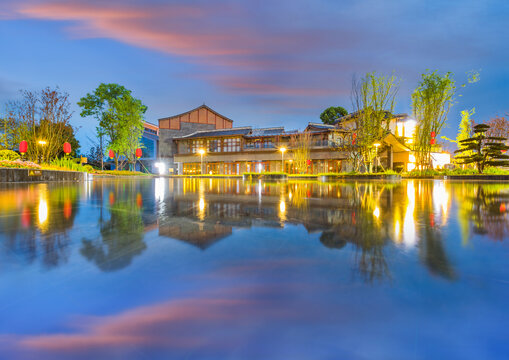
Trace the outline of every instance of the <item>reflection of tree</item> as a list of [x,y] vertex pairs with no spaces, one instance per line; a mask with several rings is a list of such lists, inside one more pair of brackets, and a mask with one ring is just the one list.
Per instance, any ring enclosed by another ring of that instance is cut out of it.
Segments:
[[416,190],[418,193],[418,199],[421,199],[416,204],[416,210],[422,220],[422,224],[419,229],[420,237],[419,247],[420,257],[431,273],[442,277],[451,280],[456,276],[444,248],[442,239],[440,226],[435,223],[435,216],[433,210],[433,193],[435,185],[431,182],[422,182]]
[[[82,240],[83,246],[80,252],[87,260],[94,262],[102,271],[113,271],[121,269],[129,265],[134,257],[140,254],[146,249],[146,245],[143,240],[145,228],[142,218],[142,209],[140,205],[137,201],[132,188],[126,187],[109,194],[110,209],[110,217],[106,222],[100,218],[100,225],[101,241],[95,241],[86,239]],[[127,196],[127,201],[121,201],[116,198],[115,194],[119,197],[123,195]]]
[[[38,184],[19,189],[11,189],[0,193],[0,214],[5,211],[9,214],[17,212],[20,216],[0,216],[0,227],[4,236],[8,239],[5,243],[5,249],[11,253],[16,253],[18,258],[22,258],[30,264],[40,258],[45,267],[50,268],[56,267],[68,261],[70,250],[70,241],[69,230],[73,227],[75,218],[78,211],[78,203],[79,187],[75,184]],[[41,208],[45,210],[44,214],[41,213]]]
[[469,198],[472,205],[470,213],[470,217],[473,225],[473,231],[477,234],[486,235],[493,239],[502,241],[509,230],[509,225],[505,218],[506,216],[506,204],[509,200],[509,195],[501,191],[509,187],[502,185],[491,185],[487,184],[479,185],[473,190],[474,196]]
[[340,193],[350,197],[350,205],[347,210],[349,215],[344,218],[344,222],[333,228],[322,233],[320,240],[326,247],[340,249],[350,242],[354,247],[356,251],[355,257],[356,269],[364,280],[368,282],[390,278],[390,273],[383,249],[388,239],[386,226],[380,216],[380,207],[383,207],[382,215],[387,211],[387,197],[384,192],[385,188],[384,184],[364,183],[346,184]]

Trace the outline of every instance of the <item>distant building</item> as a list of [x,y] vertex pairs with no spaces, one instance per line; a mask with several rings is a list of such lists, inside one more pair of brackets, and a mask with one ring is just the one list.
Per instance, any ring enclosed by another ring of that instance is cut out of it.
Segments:
[[[179,174],[241,174],[245,172],[283,171],[289,173],[297,173],[292,146],[296,136],[304,133],[308,136],[309,158],[307,162],[307,173],[312,174],[331,172],[352,171],[352,166],[348,151],[341,150],[351,145],[347,135],[352,135],[356,130],[356,113],[350,114],[338,119],[334,125],[310,122],[302,132],[286,130],[282,127],[254,128],[250,126],[242,127],[233,127],[233,121],[206,106],[206,104],[184,113],[166,118],[159,119],[159,148],[158,165],[162,173]],[[415,167],[415,155],[413,151],[413,134],[417,123],[405,114],[393,115],[388,114],[389,130],[381,142],[377,164],[386,169],[411,170]],[[450,162],[450,155],[442,152],[439,146],[435,146],[432,153],[433,165],[440,168]]]

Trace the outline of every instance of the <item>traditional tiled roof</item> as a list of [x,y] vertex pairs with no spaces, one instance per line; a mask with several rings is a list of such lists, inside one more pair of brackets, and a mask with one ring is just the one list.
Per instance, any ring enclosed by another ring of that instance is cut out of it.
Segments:
[[325,124],[321,123],[317,123],[309,122],[307,128],[311,128],[310,127],[322,130],[334,129],[336,127],[333,125]]
[[245,135],[245,137],[256,137],[271,136],[275,136],[280,135],[285,133],[284,127],[274,127],[270,128],[263,128],[253,129],[250,133]]
[[171,116],[158,119],[159,120],[164,120],[182,116],[190,113],[196,110],[198,110],[202,108],[204,108],[208,110],[218,116],[227,120],[231,122],[233,122],[234,121],[225,116],[221,114],[220,114],[211,108],[204,104],[200,106],[198,106],[198,107],[185,112],[180,114],[174,115]]
[[190,134],[174,138],[177,139],[188,139],[192,138],[211,137],[224,136],[241,135],[245,135],[252,131],[252,127],[238,127],[236,128],[227,129],[207,130],[203,130],[194,132]]

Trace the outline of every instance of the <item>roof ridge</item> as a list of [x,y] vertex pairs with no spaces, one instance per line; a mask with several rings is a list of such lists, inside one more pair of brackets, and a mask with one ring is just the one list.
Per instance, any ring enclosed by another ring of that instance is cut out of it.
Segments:
[[232,122],[233,122],[233,120],[219,113],[208,106],[204,104],[201,105],[195,108],[179,114],[174,115],[161,118],[158,119],[158,121],[163,120],[169,119],[185,115],[199,109],[203,108],[207,109],[216,115],[217,115],[223,118]]

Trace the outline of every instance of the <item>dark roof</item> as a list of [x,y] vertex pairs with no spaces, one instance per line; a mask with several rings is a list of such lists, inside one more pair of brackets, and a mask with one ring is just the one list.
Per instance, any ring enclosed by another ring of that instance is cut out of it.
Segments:
[[251,127],[240,127],[236,128],[226,129],[206,130],[197,131],[193,133],[179,137],[174,138],[176,139],[183,139],[196,138],[207,137],[226,136],[241,135],[245,135],[249,133],[252,129]]
[[285,133],[284,127],[274,127],[270,128],[262,128],[254,129],[249,133],[244,136],[246,137],[257,137],[270,136],[274,136],[281,135]]
[[313,127],[312,128],[327,130],[328,129],[333,129],[336,127],[333,125],[325,124],[321,123],[317,123],[309,122],[307,128]]
[[204,108],[208,110],[216,115],[221,117],[229,121],[234,122],[231,119],[221,114],[220,114],[206,105],[204,103],[203,105],[180,114],[175,115],[158,119],[158,121],[160,120],[164,120],[173,118],[188,114],[199,109]]

